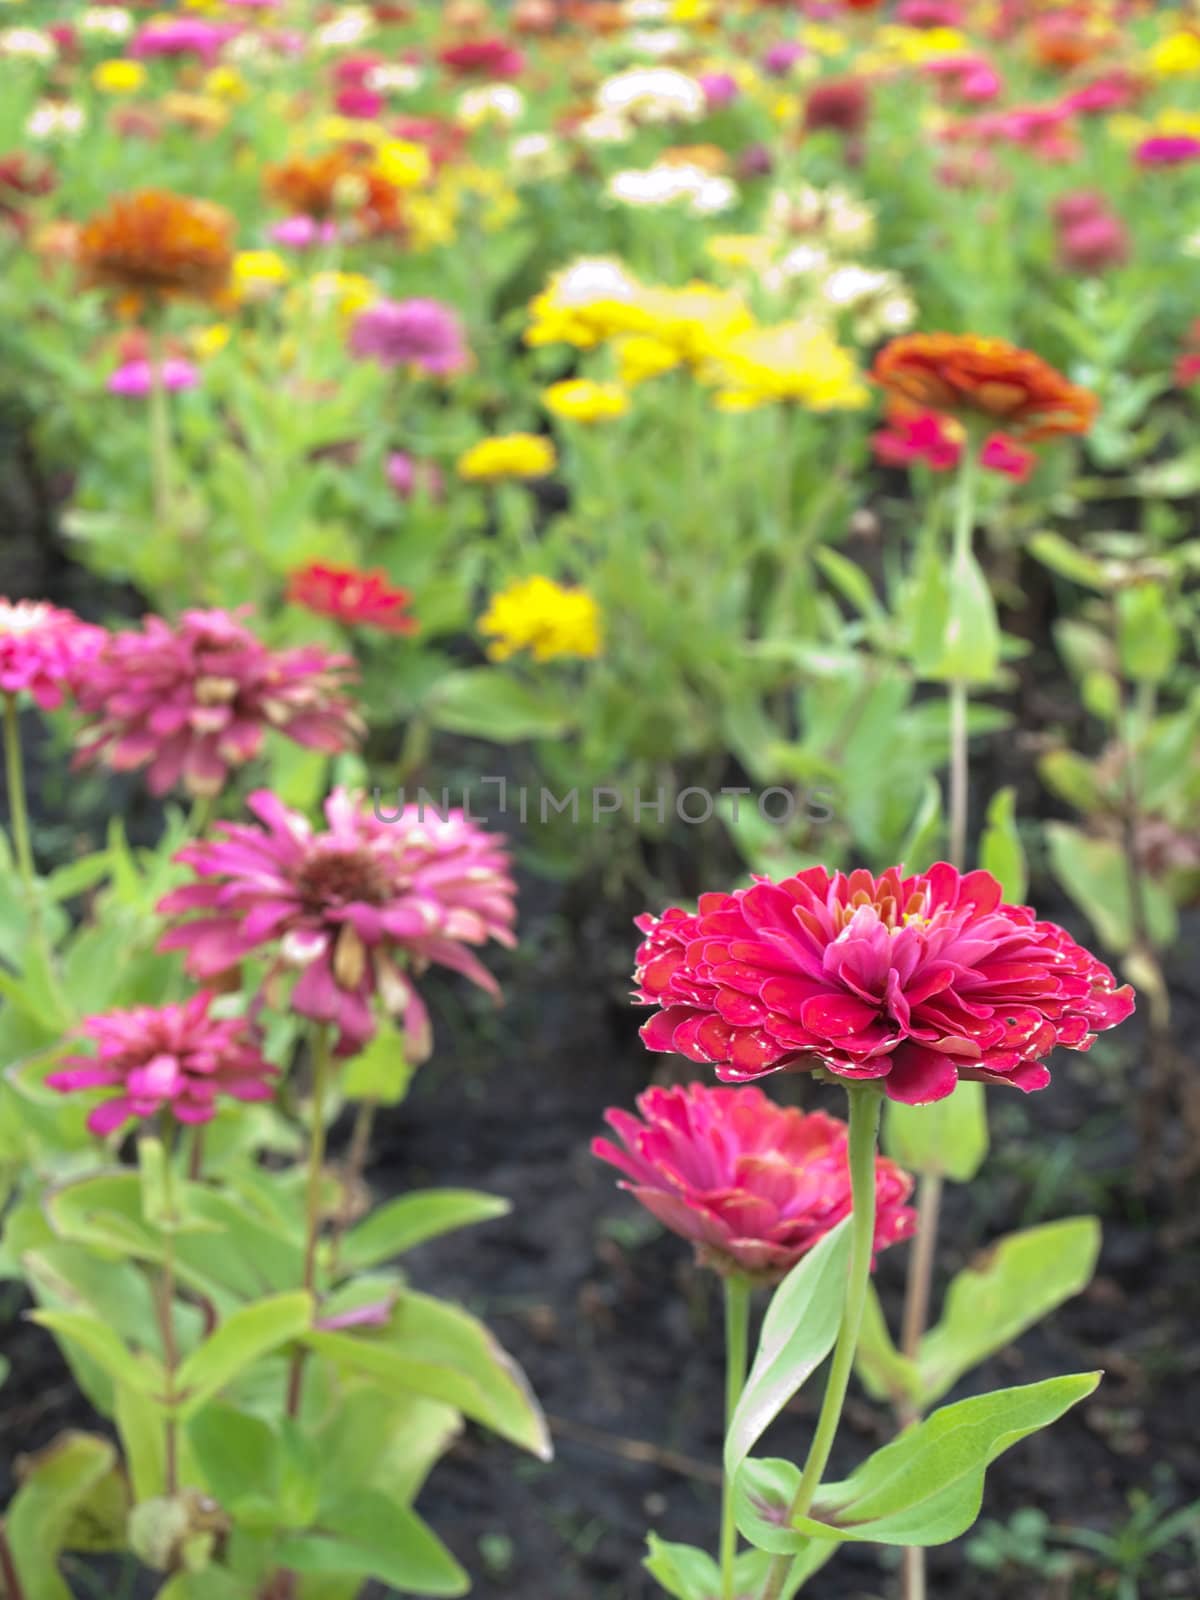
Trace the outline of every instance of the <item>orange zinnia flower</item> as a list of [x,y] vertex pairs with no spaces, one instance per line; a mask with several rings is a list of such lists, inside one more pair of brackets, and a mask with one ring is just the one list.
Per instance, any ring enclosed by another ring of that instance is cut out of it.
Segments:
[[147,189],[112,199],[107,209],[84,224],[79,235],[76,254],[85,286],[113,290],[140,306],[144,302],[158,303],[171,298],[191,298],[210,302],[219,299],[229,285],[233,255],[234,218],[225,210],[209,202],[161,190]]
[[1038,356],[998,338],[935,333],[906,335],[893,340],[877,356],[871,376],[897,404],[920,410],[931,410],[967,421],[975,416],[1002,425],[1005,432],[1025,440],[1046,439],[1057,435],[1086,433],[1094,419],[1099,405],[1093,393],[1073,384]]
[[364,232],[374,235],[398,231],[402,225],[399,189],[352,153],[340,148],[311,157],[295,156],[265,171],[264,183],[269,195],[294,212],[323,221],[339,216],[355,216]]

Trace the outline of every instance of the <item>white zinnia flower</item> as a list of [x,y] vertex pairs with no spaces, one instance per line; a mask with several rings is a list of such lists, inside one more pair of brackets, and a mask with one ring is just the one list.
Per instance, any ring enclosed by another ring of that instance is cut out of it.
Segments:
[[597,95],[597,104],[600,111],[623,116],[638,117],[646,121],[696,120],[706,113],[706,101],[700,82],[675,69],[666,67],[639,67],[618,74],[601,83]]

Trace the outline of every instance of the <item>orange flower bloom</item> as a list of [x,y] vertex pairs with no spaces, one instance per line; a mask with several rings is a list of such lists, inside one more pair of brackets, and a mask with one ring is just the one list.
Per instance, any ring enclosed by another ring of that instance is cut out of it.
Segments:
[[1001,426],[1007,434],[1027,441],[1088,432],[1099,406],[1095,395],[1074,384],[1035,354],[997,338],[935,333],[906,335],[893,340],[877,356],[871,376],[891,400],[903,407],[930,410],[966,421],[976,417]]
[[341,148],[311,157],[295,156],[278,165],[267,168],[263,178],[268,194],[290,210],[322,221],[338,216],[354,216],[365,232],[374,235],[398,231],[402,226],[399,189],[353,154]]
[[229,284],[233,257],[234,220],[228,212],[209,202],[161,190],[147,189],[113,199],[106,210],[82,225],[76,253],[85,286],[115,291],[138,307],[144,302],[158,303],[171,298],[191,298],[210,302],[218,300]]

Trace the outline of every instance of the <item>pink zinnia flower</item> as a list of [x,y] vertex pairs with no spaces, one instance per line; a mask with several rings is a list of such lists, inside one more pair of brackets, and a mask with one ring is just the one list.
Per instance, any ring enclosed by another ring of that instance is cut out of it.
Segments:
[[462,77],[480,77],[489,80],[511,79],[519,76],[525,68],[525,57],[521,50],[502,38],[492,37],[475,39],[446,47],[439,52],[438,59],[452,75]]
[[435,462],[426,460],[420,461],[403,452],[391,452],[386,461],[386,475],[391,488],[403,499],[409,499],[420,492],[431,499],[439,499],[444,491],[443,475]]
[[142,27],[132,42],[129,53],[134,58],[174,57],[191,54],[197,55],[208,65],[214,65],[224,45],[241,31],[235,26],[213,24],[200,19],[174,18],[159,22],[150,22]]
[[724,1080],[748,1080],[779,1069],[822,1069],[851,1081],[876,1079],[891,1099],[918,1104],[945,1098],[963,1077],[1039,1090],[1050,1081],[1043,1059],[1057,1044],[1086,1051],[1097,1032],[1121,1022],[1133,1010],[1133,991],[1054,923],[1038,921],[1032,908],[1004,904],[999,883],[984,870],[963,874],[943,862],[907,878],[897,866],[875,878],[868,870],[831,874],[818,866],[776,884],[762,878],[747,890],[702,895],[697,915],[676,908],[637,921],[646,937],[638,952],[636,976],[640,1003],[660,1008],[640,1032],[647,1047],[713,1065]]
[[872,450],[877,460],[886,466],[905,467],[920,463],[937,472],[952,470],[958,463],[962,454],[961,432],[947,419],[934,412],[906,413],[895,412],[889,415],[885,427],[872,435]]
[[47,1076],[46,1085],[64,1093],[105,1087],[116,1092],[90,1112],[86,1126],[101,1137],[136,1119],[148,1119],[165,1110],[181,1123],[202,1123],[213,1119],[219,1094],[246,1102],[270,1099],[277,1070],[262,1058],[255,1036],[244,1019],[220,1020],[208,1014],[213,995],[201,991],[183,1004],[120,1010],[84,1019],[79,1032],[97,1044],[96,1055],[67,1058],[64,1068]]
[[1020,445],[1002,432],[988,437],[982,447],[979,459],[982,466],[986,469],[1022,482],[1026,481],[1032,473],[1037,463],[1037,453]]
[[[826,1114],[779,1107],[756,1088],[710,1088],[695,1083],[684,1087],[648,1089],[637,1101],[642,1120],[616,1107],[604,1114],[625,1148],[601,1137],[592,1142],[593,1154],[617,1167],[632,1181],[621,1185],[669,1229],[694,1243],[698,1260],[722,1273],[740,1272],[771,1280],[779,1279],[852,1211],[847,1126]],[[916,1213],[904,1203],[912,1189],[912,1178],[888,1159],[876,1158],[876,1213],[874,1246],[877,1251],[912,1235]]]
[[335,753],[355,746],[363,728],[345,692],[345,680],[353,671],[352,658],[307,646],[273,652],[230,612],[195,610],[173,625],[156,616],[146,617],[142,629],[112,635],[75,688],[80,708],[90,720],[77,747],[76,765],[101,761],[118,772],[147,767],[150,792],[161,795],[180,783],[193,795],[217,795],[228,781],[229,771],[257,757],[267,730],[272,727],[303,747]]
[[1161,135],[1148,138],[1139,143],[1135,151],[1135,159],[1141,166],[1172,166],[1190,163],[1200,157],[1200,139],[1187,135]]
[[[124,363],[111,374],[106,383],[107,392],[118,396],[139,398],[148,396],[152,386],[152,369],[149,361],[140,359]],[[172,392],[190,389],[199,384],[199,372],[193,364],[181,358],[167,357],[161,365],[161,378],[164,389]]]
[[444,376],[460,371],[469,364],[469,355],[461,322],[454,311],[436,300],[414,297],[406,301],[377,300],[360,312],[351,327],[348,344],[351,353],[361,359],[372,359],[384,368],[412,367],[433,375]]
[[272,242],[291,249],[304,250],[335,242],[339,236],[338,224],[332,221],[321,221],[306,215],[295,215],[273,224],[267,229],[268,236]]
[[698,81],[703,91],[707,107],[717,109],[731,103],[739,98],[741,91],[737,79],[729,72],[714,72],[701,75]]
[[54,710],[62,704],[66,692],[73,687],[80,668],[100,651],[108,637],[103,629],[82,621],[74,613],[40,601],[12,601],[0,596],[0,692],[13,696],[27,691],[42,710]]
[[193,868],[197,881],[168,895],[158,907],[165,915],[190,917],[165,935],[160,948],[187,950],[187,970],[202,980],[227,971],[255,951],[274,951],[271,983],[290,970],[298,974],[289,1002],[296,1013],[338,1029],[338,1054],[353,1054],[371,1040],[376,1030],[375,1002],[402,1021],[410,1063],[430,1054],[428,1013],[411,979],[432,964],[446,965],[498,997],[498,984],[469,948],[492,939],[512,947],[515,891],[503,842],[476,827],[461,811],[422,816],[417,805],[407,807],[391,822],[363,810],[360,797],[338,789],[325,802],[326,831],[318,832],[269,791],[257,791],[246,804],[262,825],[220,823],[217,839],[189,845],[175,858]]

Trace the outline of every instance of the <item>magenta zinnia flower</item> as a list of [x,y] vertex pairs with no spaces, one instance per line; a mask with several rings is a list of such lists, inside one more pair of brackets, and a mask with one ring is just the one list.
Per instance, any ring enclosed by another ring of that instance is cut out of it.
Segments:
[[[637,1101],[642,1120],[615,1107],[604,1114],[625,1148],[601,1137],[592,1143],[593,1154],[617,1167],[632,1181],[622,1185],[668,1228],[695,1243],[698,1260],[724,1273],[736,1271],[777,1280],[852,1211],[847,1126],[826,1114],[779,1107],[756,1088],[725,1089],[695,1085],[646,1091]],[[915,1212],[904,1203],[912,1189],[912,1179],[888,1159],[876,1157],[875,1250],[909,1237],[915,1228]]]
[[356,357],[373,360],[384,368],[413,367],[432,375],[445,376],[462,370],[469,364],[469,355],[462,326],[456,314],[448,307],[433,299],[415,298],[404,301],[377,300],[359,313],[350,330],[349,349]]
[[84,622],[73,613],[42,601],[12,601],[0,596],[0,692],[14,696],[26,690],[42,710],[53,710],[62,704],[65,692],[73,686],[79,668],[97,654],[108,637],[103,629]]
[[1098,1031],[1120,1023],[1133,1010],[1133,992],[1057,925],[1037,920],[1033,909],[1003,903],[1000,886],[987,871],[962,874],[941,862],[923,874],[905,877],[897,866],[876,877],[862,868],[848,875],[815,866],[777,884],[762,878],[747,890],[702,895],[697,915],[676,908],[637,920],[646,937],[637,955],[638,1000],[660,1009],[640,1031],[647,1046],[715,1066],[722,1079],[741,1082],[776,1070],[824,1069],[847,1080],[878,1079],[890,1099],[920,1104],[951,1094],[960,1077],[1040,1090],[1050,1081],[1043,1059],[1057,1044],[1086,1051]]
[[339,1054],[354,1054],[376,1031],[375,1001],[403,1023],[409,1062],[423,1060],[430,1050],[429,1017],[411,978],[435,963],[454,969],[493,995],[500,993],[495,980],[469,948],[493,939],[512,947],[515,888],[502,842],[478,828],[460,811],[422,816],[417,805],[404,808],[393,822],[363,811],[360,797],[338,789],[325,802],[326,831],[319,833],[269,791],[257,791],[246,803],[262,825],[218,823],[218,838],[189,845],[175,858],[191,867],[199,880],[166,896],[159,911],[189,918],[164,936],[160,948],[187,950],[187,971],[202,979],[225,972],[258,950],[272,954],[271,983],[290,970],[298,974],[290,999],[294,1012],[337,1028]]
[[193,795],[219,794],[231,770],[259,754],[267,728],[273,728],[304,747],[334,753],[355,746],[363,727],[343,689],[353,669],[352,658],[310,646],[273,652],[232,614],[220,610],[188,611],[174,627],[155,615],[145,618],[142,630],[114,634],[76,687],[79,706],[92,722],[84,729],[75,758],[78,765],[99,761],[118,771],[147,767],[150,792],[161,795],[180,783]]
[[185,1124],[211,1121],[219,1094],[246,1102],[270,1099],[277,1070],[262,1058],[254,1033],[243,1019],[221,1020],[208,1014],[213,995],[202,991],[181,1004],[120,1010],[84,1019],[79,1032],[96,1043],[97,1054],[67,1058],[63,1069],[49,1075],[45,1084],[64,1093],[106,1087],[116,1092],[90,1112],[86,1123],[91,1131],[103,1137],[133,1119],[147,1119],[164,1110]]

